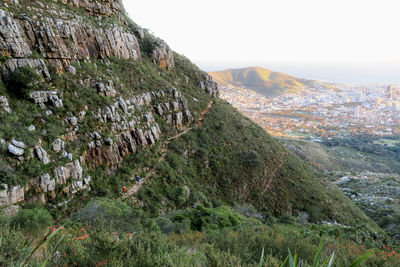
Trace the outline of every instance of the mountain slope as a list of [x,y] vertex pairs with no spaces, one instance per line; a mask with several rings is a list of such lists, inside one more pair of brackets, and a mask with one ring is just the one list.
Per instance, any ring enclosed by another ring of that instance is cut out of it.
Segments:
[[[137,175],[145,176],[162,154],[162,142],[195,124],[200,114],[217,94],[217,87],[214,81],[185,58],[172,52],[168,45],[137,26],[126,17],[119,1],[102,1],[100,6],[87,1],[60,3],[40,1],[27,3],[10,4],[7,11],[1,10],[6,30],[13,30],[15,38],[3,38],[1,43],[3,50],[3,84],[1,94],[8,101],[10,110],[4,111],[1,120],[2,149],[0,155],[2,170],[1,183],[5,184],[1,202],[8,205],[23,201],[28,202],[40,200],[51,206],[74,206],[64,201],[76,195],[86,194],[109,197],[115,195]],[[161,177],[171,177],[163,184],[158,184],[162,179],[152,178],[139,193],[141,200],[153,208],[167,209],[184,208],[199,202],[250,203],[264,212],[277,216],[288,213],[295,215],[306,211],[315,222],[325,219],[333,219],[349,224],[358,217],[370,223],[360,212],[348,213],[342,204],[342,194],[332,203],[328,192],[305,164],[258,127],[240,115],[225,103],[218,100],[202,126],[172,141],[173,149],[167,153],[166,161],[155,172]],[[279,83],[298,86],[303,80],[257,68],[231,71],[233,80],[275,86]],[[185,184],[191,192],[201,192],[206,198],[185,198]],[[47,22],[36,22],[33,18],[35,12],[48,17]],[[76,8],[79,12],[79,24],[72,18]],[[90,32],[98,32],[96,38],[92,38]],[[18,16],[23,9],[27,16]],[[103,23],[95,24],[100,17]],[[61,15],[54,17],[58,9]],[[183,159],[182,150],[187,154]]]
[[[256,67],[248,67],[250,68],[233,69],[222,71],[211,72],[209,73],[213,78],[214,80],[223,85],[230,86],[244,87],[265,95],[270,96],[278,95],[288,91],[291,92],[300,91],[317,83],[315,81],[297,78],[283,73],[271,71],[267,69]],[[328,84],[319,83],[322,87],[329,88]]]
[[[310,262],[320,234],[327,226],[320,226],[323,220],[336,220],[351,227],[333,226],[329,242],[339,248],[336,238],[351,234],[354,241],[362,234],[365,240],[377,241],[381,230],[334,187],[316,174],[302,161],[256,125],[218,97],[218,88],[215,82],[186,58],[172,51],[167,44],[132,22],[125,14],[120,0],[15,1],[0,2],[0,70],[1,74],[0,91],[0,236],[2,240],[0,265],[14,264],[26,259],[25,251],[31,251],[30,245],[49,239],[32,257],[39,262],[49,261],[50,266],[77,265],[150,266],[205,266],[251,266],[258,262],[262,247],[267,246],[275,263],[286,256],[288,247],[305,252],[304,257]],[[138,175],[146,178],[133,194],[122,199],[122,188],[134,186]],[[237,237],[239,232],[242,239],[220,243],[219,237]],[[246,232],[253,234],[254,242],[243,242]],[[346,264],[356,256],[349,253],[341,263]],[[54,230],[60,225],[64,225],[65,234]],[[278,220],[292,225],[274,226]],[[303,225],[298,227],[301,218]]]
[[[177,207],[181,208],[188,204],[197,202],[210,203],[217,200],[232,205],[236,203],[250,203],[267,214],[278,216],[285,214],[298,214],[302,212],[308,212],[310,221],[336,220],[344,224],[350,225],[359,220],[364,221],[372,229],[379,229],[334,186],[324,179],[315,175],[312,169],[273,138],[264,132],[263,129],[244,117],[224,101],[216,100],[210,112],[206,114],[203,125],[182,136],[181,140],[177,139],[171,142],[166,161],[158,168],[157,176],[149,181],[149,185],[139,194],[139,199],[143,201],[145,205],[155,209],[161,208],[159,201],[151,201],[162,195],[168,195],[172,192],[182,192],[175,195],[172,201],[165,201],[162,205],[171,209]],[[186,189],[192,192],[188,197]],[[181,186],[185,184],[186,190]]]

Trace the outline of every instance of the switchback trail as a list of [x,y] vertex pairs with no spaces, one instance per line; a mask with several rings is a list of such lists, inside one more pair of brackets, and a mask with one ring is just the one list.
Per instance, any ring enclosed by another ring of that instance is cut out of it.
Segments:
[[269,189],[270,188],[273,181],[275,177],[277,171],[282,168],[283,164],[286,162],[284,158],[285,154],[286,156],[286,151],[282,152],[281,161],[279,165],[274,169],[269,178],[268,182],[264,188],[263,192],[260,194],[265,194]]
[[202,111],[195,125],[186,129],[178,134],[167,139],[162,146],[161,151],[161,156],[154,167],[146,174],[146,176],[141,179],[139,183],[136,183],[133,187],[129,189],[127,193],[119,198],[120,200],[128,197],[138,192],[142,186],[147,180],[149,178],[155,173],[156,169],[160,163],[160,162],[164,160],[167,154],[168,150],[168,146],[172,140],[176,139],[180,137],[184,134],[185,134],[194,128],[196,128],[202,125],[205,114],[208,113],[211,108],[213,104],[212,100],[207,107],[207,108]]

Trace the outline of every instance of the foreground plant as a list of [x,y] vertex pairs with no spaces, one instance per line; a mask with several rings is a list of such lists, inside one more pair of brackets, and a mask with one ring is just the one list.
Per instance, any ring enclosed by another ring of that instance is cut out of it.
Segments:
[[[46,245],[50,242],[59,231],[64,229],[64,227],[62,226],[58,228],[55,228],[55,226],[49,230],[49,234],[47,234],[35,248],[29,250],[26,257],[24,261],[16,265],[16,266],[21,267],[28,266],[28,264],[32,257],[35,253],[37,250]],[[57,249],[61,242],[64,236],[62,236],[54,248],[54,252]],[[42,263],[40,266],[42,267],[46,266],[47,262],[48,262],[49,258],[46,258]]]
[[[320,260],[323,247],[323,238],[321,238],[321,239],[314,258],[312,267],[332,267],[334,263],[335,256],[335,252],[333,252],[331,256],[321,264],[320,265]],[[281,267],[287,267],[285,266],[294,267],[299,267],[303,266],[302,262],[303,262],[298,256],[297,252],[296,254],[295,252],[294,257],[288,247],[288,255],[285,259],[280,266]],[[369,251],[361,256],[350,265],[349,267],[354,267],[358,266],[369,257],[372,255]],[[262,267],[264,262],[264,249],[263,247],[258,267]]]

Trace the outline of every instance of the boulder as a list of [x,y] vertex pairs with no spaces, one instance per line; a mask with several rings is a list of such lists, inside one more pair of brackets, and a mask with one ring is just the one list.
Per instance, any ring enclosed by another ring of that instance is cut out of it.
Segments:
[[44,192],[49,192],[55,190],[55,186],[56,184],[54,179],[51,179],[49,174],[47,172],[40,177],[40,181],[39,185],[43,193]]
[[106,83],[108,84],[101,83],[97,83],[95,86],[95,87],[100,95],[110,97],[114,97],[117,95],[117,91],[115,89],[114,84],[112,80],[110,80]]
[[84,188],[83,181],[79,180],[80,181],[74,181],[71,185],[71,191],[73,194]]
[[8,151],[12,154],[16,156],[20,156],[24,155],[24,151],[25,145],[23,142],[15,141],[17,140],[13,140],[9,143],[8,147]]
[[55,140],[52,145],[53,147],[53,151],[58,152],[62,151],[63,149],[64,151],[65,145],[64,141],[58,138],[58,139]]
[[11,108],[9,107],[9,103],[7,98],[3,96],[0,96],[0,109],[2,109],[8,113],[11,113]]
[[36,144],[35,149],[36,154],[40,161],[42,161],[45,165],[51,162],[50,161],[50,160],[47,153],[41,146],[37,145]]
[[1,186],[5,189],[1,190],[0,191],[0,206],[5,206],[14,204],[20,202],[24,200],[24,189],[20,186],[11,186],[10,189],[6,183]]
[[61,99],[58,96],[58,92],[56,91],[34,91],[30,93],[30,98],[37,104],[42,108],[46,108],[45,104],[48,103],[52,104],[53,107],[58,108],[63,107],[63,103]]
[[56,167],[55,170],[56,180],[57,184],[64,184],[66,183],[68,178],[71,176],[71,172],[70,168],[62,166],[58,167]]
[[137,38],[141,39],[141,40],[145,38],[145,34],[143,30],[141,29],[137,29],[139,30],[135,30],[134,33]]
[[68,72],[72,74],[72,75],[76,75],[76,68],[73,66],[71,64],[68,68]]
[[24,149],[26,147],[24,143],[20,141],[18,141],[14,139],[11,141],[11,145],[12,144],[17,147]]
[[83,181],[85,185],[89,184],[91,180],[91,178],[92,177],[88,176],[84,178],[83,177]]
[[154,63],[158,64],[160,67],[165,68],[168,70],[172,70],[175,67],[174,58],[172,51],[170,48],[164,41],[160,40],[152,40],[151,43],[151,53],[150,55]]
[[78,123],[78,118],[74,116],[70,117],[69,117],[65,119],[65,122],[71,124],[72,126],[76,126]]
[[77,159],[76,161],[66,164],[66,167],[70,169],[71,178],[76,179],[82,179],[83,170],[81,166],[79,161]]

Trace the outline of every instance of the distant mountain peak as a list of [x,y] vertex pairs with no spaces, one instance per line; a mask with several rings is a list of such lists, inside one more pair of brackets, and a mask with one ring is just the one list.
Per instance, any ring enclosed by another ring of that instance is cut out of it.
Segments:
[[[289,91],[292,92],[300,91],[313,86],[316,82],[316,81],[299,78],[294,77],[284,73],[272,71],[267,69],[255,66],[251,67],[212,72],[209,73],[216,81],[222,85],[247,88],[267,96],[275,96]],[[318,82],[319,85],[322,85],[327,88],[331,88],[329,85]]]

